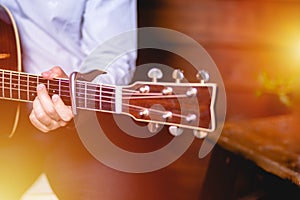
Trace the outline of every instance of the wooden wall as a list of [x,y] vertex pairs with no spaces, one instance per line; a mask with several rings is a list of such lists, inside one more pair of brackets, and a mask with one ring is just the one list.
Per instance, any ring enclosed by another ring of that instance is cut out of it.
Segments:
[[[205,48],[217,65],[225,84],[227,99],[227,120],[236,120],[274,115],[290,112],[290,108],[282,104],[276,95],[263,91],[262,95],[257,96],[257,91],[262,91],[262,85],[258,77],[264,72],[275,78],[280,77],[287,81],[291,74],[300,74],[300,54],[300,49],[297,55],[295,49],[298,42],[300,46],[300,0],[139,0],[138,4],[139,10],[139,27],[145,27],[150,26],[168,28],[181,32],[196,40]],[[237,167],[228,154],[221,152],[209,156],[204,160],[193,160],[201,144],[199,141],[194,143],[188,152],[168,169],[175,170],[178,175],[175,188],[182,188],[181,192],[176,189],[172,191],[181,195],[178,199],[197,199],[201,196],[205,199],[227,199],[222,195],[227,195],[228,199],[233,195],[229,185],[235,180],[224,169],[221,174],[217,167],[228,166],[228,170]],[[174,68],[183,67],[185,72],[189,72],[189,64],[183,60],[160,52],[149,51],[145,53],[141,51],[138,60],[138,64],[150,62],[164,63]],[[210,194],[215,193],[217,198],[203,197],[203,187],[206,183],[205,191]],[[211,179],[211,175],[209,180],[205,179],[207,171],[211,174],[216,174],[217,182]],[[219,160],[218,165],[213,167],[209,165],[211,157]],[[179,42],[178,45],[190,52],[188,45]],[[185,74],[189,78],[193,79],[191,74]],[[213,186],[207,189],[207,185]]]
[[[217,65],[225,83],[228,101],[228,106],[227,119],[239,119],[253,117],[265,116],[284,113],[290,110],[278,100],[277,96],[264,93],[264,95],[258,97],[256,93],[262,86],[258,79],[259,75],[265,72],[275,77],[283,77],[288,79],[290,71],[300,65],[300,58],[300,51],[298,57],[293,50],[297,41],[300,46],[300,25],[299,21],[300,17],[300,1],[296,0],[188,0],[141,0],[139,3],[139,27],[154,26],[167,28],[182,32],[196,40],[206,49]],[[173,63],[173,67],[176,68],[181,65],[177,61]],[[185,48],[184,44],[180,44]]]

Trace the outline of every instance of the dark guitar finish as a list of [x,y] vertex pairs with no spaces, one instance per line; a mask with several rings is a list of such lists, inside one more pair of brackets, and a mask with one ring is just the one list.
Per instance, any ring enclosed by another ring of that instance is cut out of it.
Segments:
[[[174,85],[172,83],[172,93],[168,95],[163,95],[158,97],[151,100],[151,97],[143,99],[139,98],[140,96],[139,94],[136,100],[134,93],[128,101],[124,100],[123,101],[124,104],[128,103],[128,104],[150,109],[153,107],[160,113],[154,112],[149,112],[149,115],[145,116],[140,116],[141,109],[129,108],[125,109],[135,120],[140,121],[149,121],[162,123],[166,125],[176,125],[180,124],[181,127],[199,127],[209,129],[211,128],[211,110],[210,108],[212,99],[211,98],[212,88],[208,86],[201,87],[196,83],[194,87],[192,83],[186,85],[182,84]],[[161,93],[168,85],[168,83],[152,83],[150,87],[150,93]],[[197,88],[197,95],[194,97],[189,97],[185,96],[181,99],[179,95],[185,94],[188,89],[193,87]],[[187,116],[191,114],[195,114],[196,120],[188,122],[183,116]],[[147,84],[140,83],[142,84],[137,83],[130,88],[133,90],[139,90],[137,89],[143,87]],[[163,119],[162,115],[166,114],[168,111],[172,111],[172,117]]]
[[[21,71],[20,62],[20,54],[19,41],[17,33],[16,27],[12,18],[7,9],[0,5],[0,68],[3,69],[15,71]],[[16,126],[18,120],[19,108],[19,103],[5,100],[0,100],[0,139],[10,137],[13,133]]]

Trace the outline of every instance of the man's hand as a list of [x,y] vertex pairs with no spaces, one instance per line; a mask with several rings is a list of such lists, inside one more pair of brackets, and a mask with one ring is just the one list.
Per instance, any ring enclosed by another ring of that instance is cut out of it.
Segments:
[[[43,132],[48,132],[67,125],[68,122],[73,118],[73,114],[70,107],[65,105],[62,100],[59,96],[55,94],[51,97],[50,97],[46,88],[42,83],[37,86],[37,96],[33,102],[33,109],[29,117],[31,122],[35,127]],[[46,72],[42,73],[43,78],[47,79],[60,78],[64,78],[68,77],[60,67],[54,67]]]

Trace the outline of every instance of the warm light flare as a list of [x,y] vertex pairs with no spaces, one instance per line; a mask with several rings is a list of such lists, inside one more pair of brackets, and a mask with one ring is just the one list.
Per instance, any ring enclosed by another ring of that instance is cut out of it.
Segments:
[[293,20],[289,20],[285,19],[281,24],[277,26],[277,29],[275,29],[273,37],[270,38],[273,42],[273,43],[278,45],[278,54],[273,58],[276,63],[281,66],[280,68],[289,75],[295,75],[294,73],[300,74],[300,28],[298,24],[298,21]]
[[299,67],[300,69],[300,35],[299,33],[299,38],[296,40],[295,41],[293,45],[293,48],[291,50],[291,56],[295,63],[298,69]]
[[278,45],[278,49],[275,49],[275,54],[270,57],[275,66],[270,71],[266,72],[261,72],[258,77],[258,81],[262,87],[257,92],[258,96],[263,93],[276,94],[282,103],[287,106],[293,106],[300,100],[295,100],[295,94],[299,94],[300,88],[300,30],[296,31],[291,31],[285,30],[285,33],[281,32],[275,40]]

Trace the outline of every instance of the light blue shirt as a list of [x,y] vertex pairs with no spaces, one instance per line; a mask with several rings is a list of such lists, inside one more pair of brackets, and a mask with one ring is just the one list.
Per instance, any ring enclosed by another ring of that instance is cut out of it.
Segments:
[[22,59],[24,71],[36,74],[46,71],[54,66],[61,66],[68,75],[73,71],[87,72],[93,69],[105,70],[108,73],[97,80],[98,81],[114,84],[126,84],[131,80],[135,67],[136,51],[132,51],[136,45],[136,35],[134,30],[136,27],[136,0],[0,0],[1,4],[6,6],[14,16],[20,36],[22,47]]

